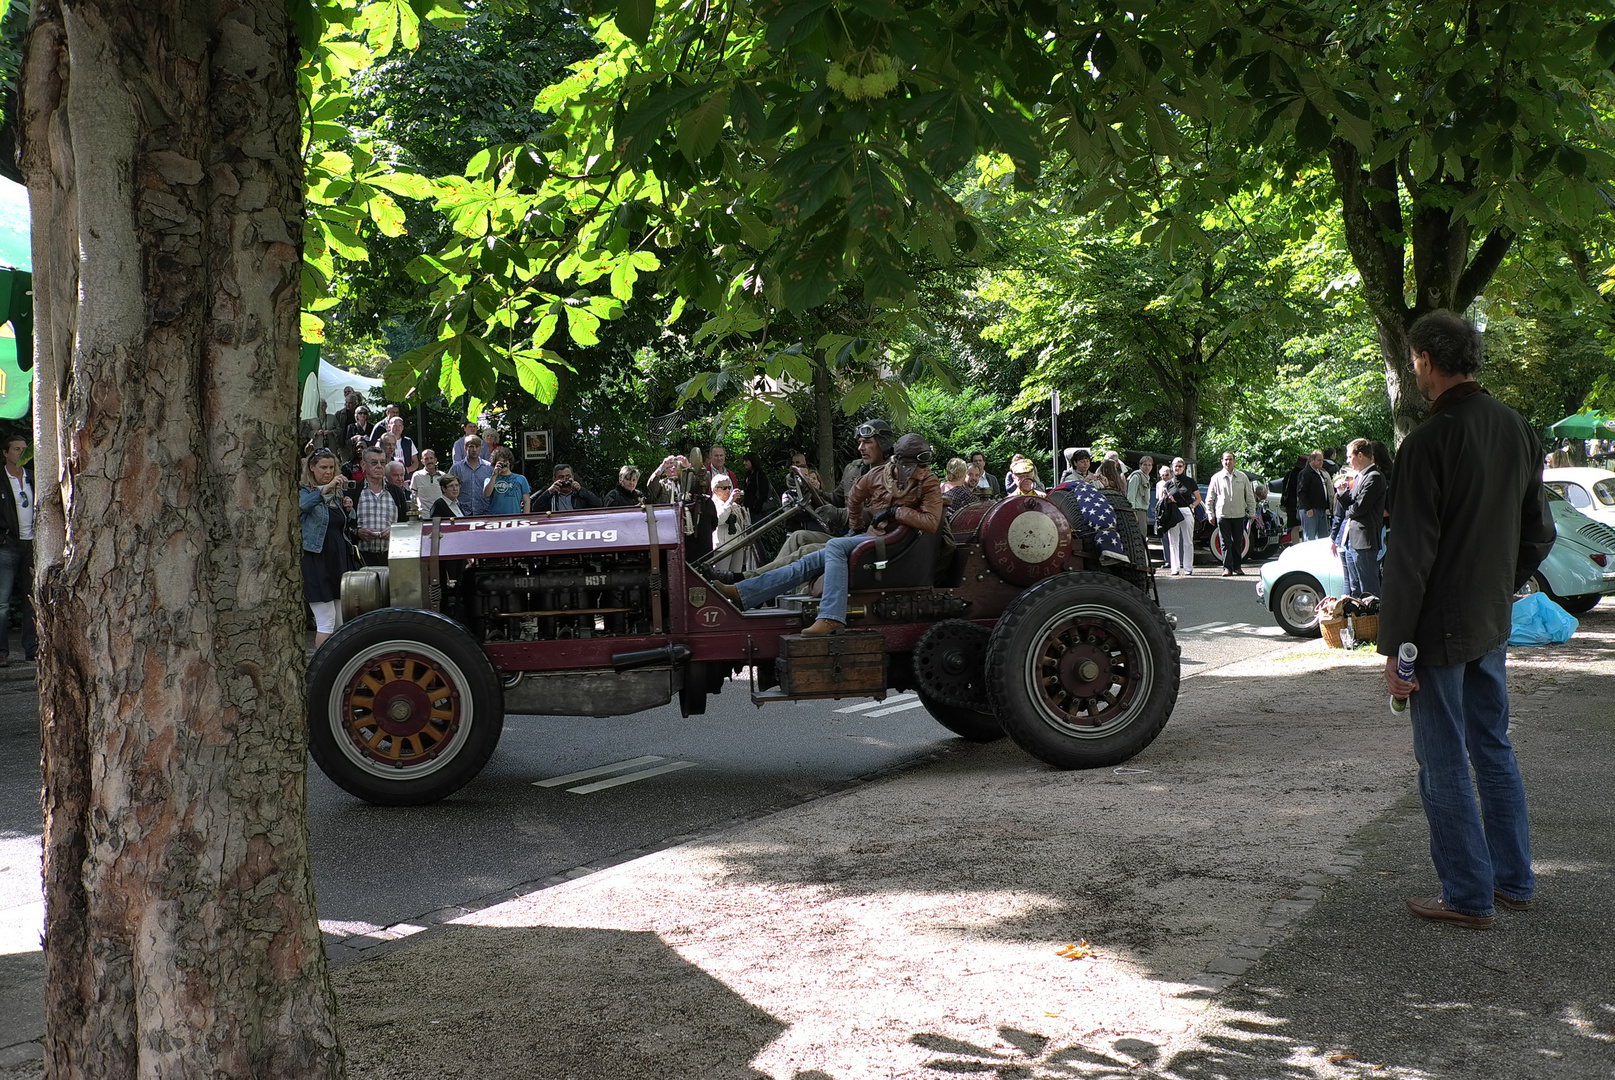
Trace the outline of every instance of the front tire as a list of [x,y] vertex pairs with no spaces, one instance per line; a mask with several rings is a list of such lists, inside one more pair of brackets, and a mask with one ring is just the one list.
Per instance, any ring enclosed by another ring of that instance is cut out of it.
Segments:
[[1126,762],[1148,746],[1164,727],[1176,701],[1180,676],[1180,650],[1163,613],[1136,588],[1108,574],[1080,573],[1055,576],[1028,589],[1011,602],[994,629],[988,652],[988,685],[995,712],[1006,733],[1029,754],[1059,768],[1096,768]]
[[1317,638],[1321,633],[1316,607],[1324,595],[1321,584],[1314,578],[1304,573],[1289,573],[1280,578],[1273,587],[1271,610],[1277,624],[1289,635],[1305,638]]
[[308,710],[311,752],[318,767],[338,786],[369,803],[393,806],[418,805],[439,801],[463,787],[483,769],[498,743],[504,716],[501,681],[482,648],[458,623],[435,612],[384,608],[343,625],[316,653],[308,674]]

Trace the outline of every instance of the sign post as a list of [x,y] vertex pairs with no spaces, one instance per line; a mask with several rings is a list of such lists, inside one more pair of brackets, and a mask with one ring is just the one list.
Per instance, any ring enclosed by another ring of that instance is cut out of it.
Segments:
[[1053,465],[1053,469],[1048,487],[1052,488],[1059,483],[1062,472],[1060,457],[1060,441],[1058,431],[1060,408],[1060,397],[1058,389],[1054,389],[1051,394],[1051,453]]

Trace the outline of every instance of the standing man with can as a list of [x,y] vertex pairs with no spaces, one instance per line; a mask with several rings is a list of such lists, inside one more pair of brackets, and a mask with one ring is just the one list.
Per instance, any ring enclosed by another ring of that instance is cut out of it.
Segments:
[[[1493,399],[1473,378],[1481,365],[1482,338],[1469,323],[1449,311],[1434,311],[1418,319],[1409,330],[1410,353],[1419,391],[1432,403],[1429,417],[1405,439],[1394,466],[1391,488],[1395,527],[1384,564],[1378,650],[1387,656],[1384,678],[1392,697],[1408,699],[1421,798],[1431,833],[1431,854],[1442,894],[1407,899],[1408,910],[1422,918],[1482,929],[1492,926],[1494,903],[1519,911],[1534,905],[1524,787],[1507,731],[1506,649],[1514,595],[1546,556],[1556,535],[1542,492],[1540,447],[1531,429],[1518,414]],[[1396,654],[1405,641],[1417,646],[1417,662],[1411,680],[1398,676]]]

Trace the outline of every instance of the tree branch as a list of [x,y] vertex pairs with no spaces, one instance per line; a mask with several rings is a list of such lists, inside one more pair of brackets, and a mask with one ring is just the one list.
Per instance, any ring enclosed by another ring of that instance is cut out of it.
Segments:
[[1468,307],[1483,290],[1496,272],[1509,249],[1515,236],[1514,232],[1506,226],[1499,226],[1494,228],[1487,236],[1463,272],[1457,284],[1453,298],[1454,310],[1461,311]]

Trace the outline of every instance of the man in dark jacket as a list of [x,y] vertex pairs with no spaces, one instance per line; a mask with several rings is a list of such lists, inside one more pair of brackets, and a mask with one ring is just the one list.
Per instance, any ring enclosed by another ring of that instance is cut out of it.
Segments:
[[[1442,895],[1410,898],[1406,905],[1417,916],[1479,928],[1491,927],[1495,902],[1514,910],[1532,907],[1534,891],[1523,784],[1507,733],[1506,649],[1514,594],[1546,556],[1556,536],[1542,491],[1540,447],[1530,427],[1513,411],[1492,399],[1473,378],[1481,363],[1481,335],[1452,312],[1436,311],[1421,317],[1409,330],[1410,351],[1419,389],[1433,404],[1428,418],[1406,438],[1394,463],[1392,517],[1377,649],[1386,656],[1385,681],[1393,698],[1408,699],[1421,797],[1431,832],[1431,851]],[[1405,681],[1397,675],[1397,651],[1404,642],[1418,646],[1414,678]]]
[[1345,593],[1355,597],[1379,596],[1381,587],[1378,554],[1388,486],[1384,475],[1375,464],[1369,440],[1357,439],[1348,446],[1348,461],[1357,474],[1348,490],[1339,497],[1344,521],[1338,545],[1345,576]]
[[1309,457],[1308,464],[1298,471],[1296,490],[1296,505],[1304,540],[1320,539],[1328,535],[1330,501],[1328,487],[1323,471],[1325,460],[1322,450],[1314,450]]
[[29,442],[22,435],[12,435],[4,443],[4,459],[7,482],[0,485],[0,667],[8,664],[11,598],[15,589],[21,596],[23,653],[28,660],[36,659],[37,647],[34,615],[30,598],[33,572],[33,535],[34,495],[31,470],[20,464]]

